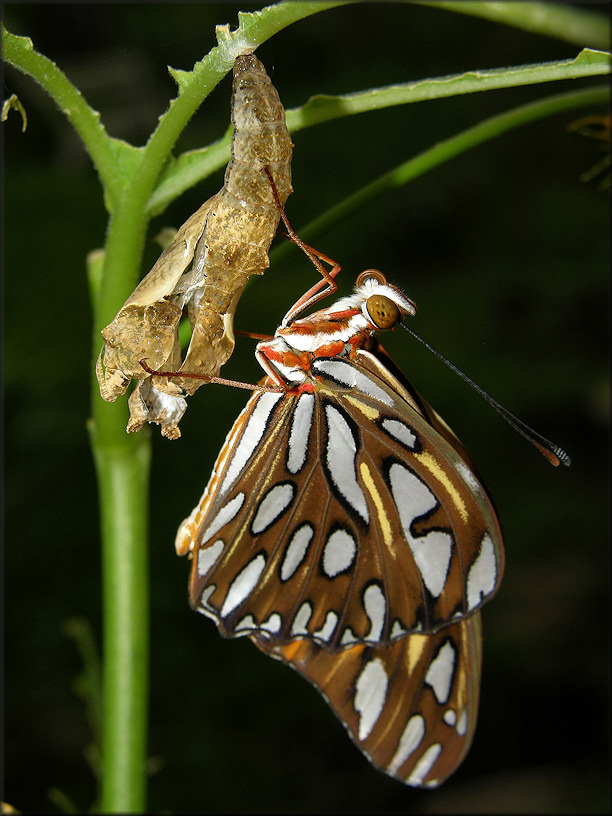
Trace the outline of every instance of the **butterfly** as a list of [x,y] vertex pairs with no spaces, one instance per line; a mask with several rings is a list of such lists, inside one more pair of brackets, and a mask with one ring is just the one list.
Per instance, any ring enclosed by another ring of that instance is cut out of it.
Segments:
[[213,620],[224,637],[248,636],[263,652],[292,666],[320,691],[371,764],[410,786],[436,787],[456,769],[469,749],[476,725],[481,663],[481,606],[497,592],[504,568],[503,542],[494,506],[465,449],[450,429],[398,371],[376,338],[377,331],[392,328],[417,310],[413,302],[376,270],[363,271],[353,294],[307,316],[302,313],[332,291],[337,266],[290,309],[273,338],[258,342],[256,356],[267,375],[262,390],[255,391],[229,433],[200,502],[178,529],[176,551],[191,556],[190,599],[193,608]]

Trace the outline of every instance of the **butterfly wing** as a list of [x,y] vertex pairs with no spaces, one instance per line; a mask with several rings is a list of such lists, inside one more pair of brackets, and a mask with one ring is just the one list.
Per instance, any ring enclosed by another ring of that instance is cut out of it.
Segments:
[[384,645],[415,631],[433,632],[474,611],[497,590],[503,567],[503,549],[497,518],[485,490],[457,450],[431,425],[414,399],[373,355],[361,351],[356,362],[337,358],[316,360],[312,371],[313,391],[254,394],[228,436],[201,502],[179,528],[176,551],[194,553],[190,591],[192,606],[212,618],[224,635],[232,637],[262,631],[278,645],[306,636],[334,651],[357,643]]
[[479,612],[432,635],[409,635],[387,646],[376,647],[359,644],[333,654],[307,638],[280,646],[260,635],[252,635],[251,639],[262,651],[288,664],[315,686],[344,725],[357,746],[376,768],[406,784],[417,787],[436,787],[455,771],[469,750],[476,726],[481,668],[481,624]]

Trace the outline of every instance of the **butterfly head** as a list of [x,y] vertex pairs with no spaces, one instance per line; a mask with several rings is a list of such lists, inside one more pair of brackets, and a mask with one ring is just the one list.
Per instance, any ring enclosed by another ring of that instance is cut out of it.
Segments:
[[393,285],[389,284],[383,274],[377,270],[369,269],[361,273],[357,278],[356,295],[360,302],[363,316],[370,323],[373,330],[382,330],[392,328],[407,315],[412,316],[416,314],[416,305]]

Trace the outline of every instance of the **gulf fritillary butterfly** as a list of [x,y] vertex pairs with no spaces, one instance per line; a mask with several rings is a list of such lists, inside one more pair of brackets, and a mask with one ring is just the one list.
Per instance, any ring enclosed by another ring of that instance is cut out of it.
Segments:
[[480,606],[496,592],[503,572],[503,543],[494,507],[462,445],[444,422],[398,372],[374,336],[377,331],[392,328],[404,317],[416,313],[415,304],[374,269],[360,274],[354,294],[308,316],[299,317],[310,306],[334,290],[337,265],[290,309],[273,338],[259,343],[255,355],[266,372],[265,391],[255,391],[228,435],[201,501],[178,529],[176,551],[191,556],[190,602],[196,610],[213,619],[224,637],[248,636],[263,651],[293,667],[320,691],[362,751],[375,767],[411,786],[437,787],[457,768],[470,747],[477,716],[481,658]]

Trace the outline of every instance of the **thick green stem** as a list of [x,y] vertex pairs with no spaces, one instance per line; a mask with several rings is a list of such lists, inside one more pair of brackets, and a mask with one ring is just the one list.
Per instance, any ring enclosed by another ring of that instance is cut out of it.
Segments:
[[142,435],[114,448],[96,443],[94,434],[93,444],[99,483],[103,541],[104,661],[103,687],[104,691],[102,750],[103,764],[101,811],[109,813],[122,812],[132,813],[146,812],[146,780],[145,767],[147,736],[148,685],[148,570],[147,547],[148,491],[150,456],[150,441]]
[[[101,812],[142,812],[146,810],[146,781],[145,768],[147,739],[149,626],[148,619],[148,502],[151,448],[150,434],[146,433],[130,436],[125,433],[128,415],[125,399],[110,404],[101,400],[94,376],[92,382],[92,416],[90,432],[98,479],[102,537],[104,698],[102,728],[102,748],[103,766],[101,800]],[[91,261],[92,300],[96,304],[93,343],[94,359],[101,346],[100,327],[108,323],[135,283],[140,262],[142,239],[147,222],[141,206],[137,206],[137,193],[123,199],[110,222],[105,256]],[[95,274],[95,265],[104,262],[104,275]]]
[[[151,445],[149,433],[128,436],[125,432],[128,415],[125,399],[110,404],[101,400],[94,376],[92,382],[92,417],[89,427],[98,480],[102,546],[103,606],[103,685],[101,811],[106,812],[142,812],[146,810],[146,762],[148,694],[148,503]],[[130,208],[124,215],[120,205],[117,216],[110,220],[106,253],[92,253],[89,259],[89,278],[93,304],[97,304],[93,338],[94,356],[101,345],[99,330],[120,301],[128,294],[138,267],[145,220],[139,210]]]

